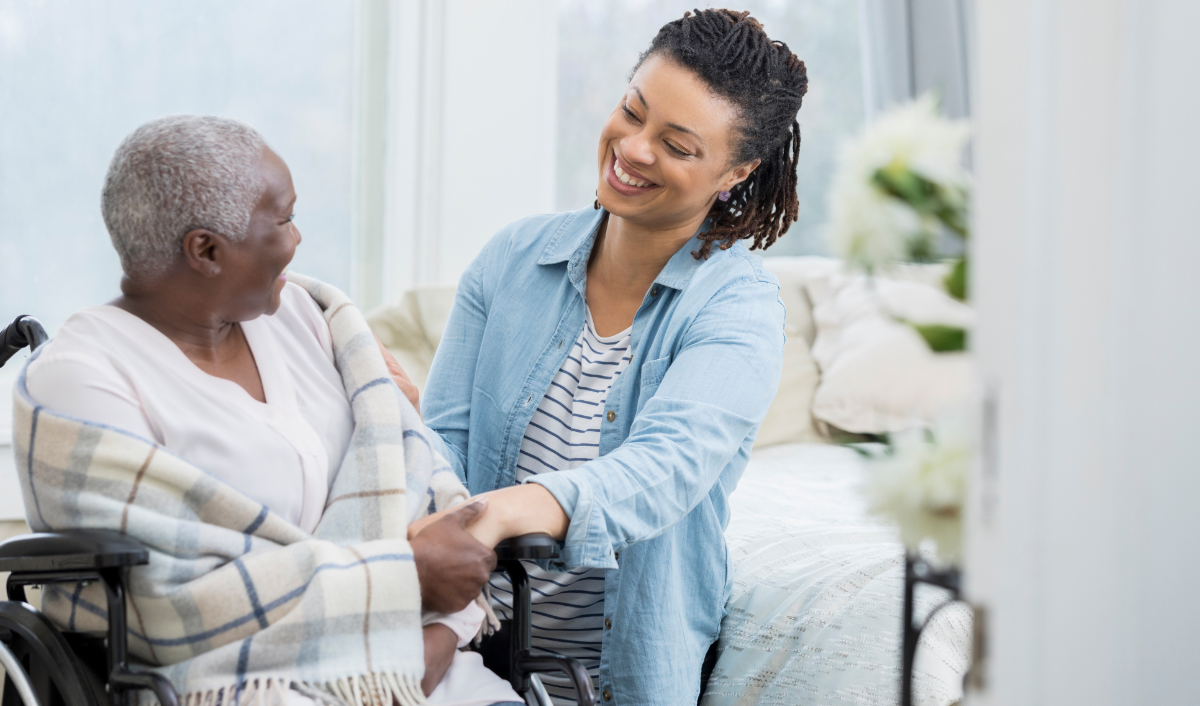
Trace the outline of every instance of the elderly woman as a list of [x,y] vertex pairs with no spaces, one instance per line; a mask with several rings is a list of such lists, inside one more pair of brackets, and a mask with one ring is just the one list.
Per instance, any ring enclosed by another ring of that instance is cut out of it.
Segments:
[[[443,443],[442,450],[475,493],[489,493],[489,508],[473,530],[483,538],[543,530],[565,541],[563,560],[552,572],[531,568],[535,591],[533,645],[579,658],[588,666],[604,702],[645,705],[696,703],[704,658],[717,637],[732,582],[723,534],[728,518],[728,499],[745,467],[758,428],[776,392],[781,368],[784,312],[776,280],[747,249],[770,247],[797,216],[796,167],[800,137],[796,117],[808,84],[804,64],[746,13],[708,9],[664,25],[642,57],[598,138],[596,210],[533,217],[505,227],[487,244],[463,277],[427,382],[423,412]],[[548,681],[553,696],[565,701],[571,693]],[[507,587],[498,581],[495,594],[503,611]]]
[[[402,674],[389,675],[373,664],[404,664],[405,655],[424,653],[422,688],[432,703],[468,706],[517,701],[508,684],[483,667],[478,654],[455,651],[477,633],[485,611],[474,603],[496,557],[464,529],[484,505],[476,502],[433,524],[405,545],[404,489],[415,495],[406,506],[422,511],[431,501],[412,487],[421,460],[409,449],[388,467],[384,447],[351,446],[359,427],[380,435],[389,426],[365,419],[345,384],[355,356],[374,356],[386,376],[377,348],[341,344],[331,332],[339,312],[325,311],[311,292],[287,280],[286,269],[302,239],[293,219],[296,196],[288,167],[255,130],[234,121],[212,117],[174,116],[144,124],[123,142],[112,161],[101,198],[104,218],[124,271],[119,298],[74,314],[26,368],[24,388],[35,407],[29,435],[32,487],[26,494],[33,525],[104,522],[107,495],[127,496],[118,528],[147,540],[159,550],[147,571],[158,577],[134,583],[132,646],[149,663],[173,664],[181,654],[187,666],[168,673],[186,693],[222,677],[238,691],[282,685],[287,703],[339,698],[383,706],[420,701]],[[77,437],[121,430],[99,446],[144,443],[149,451],[127,491],[108,492],[97,474],[115,480],[112,461],[53,508],[52,452],[37,444],[38,425],[72,418],[92,422]],[[346,498],[400,493],[400,506],[360,505],[338,520],[344,527],[324,528],[330,508],[351,508]],[[376,476],[396,473],[395,488],[334,495],[335,481],[347,484],[368,471]],[[314,676],[358,642],[366,645],[359,662],[326,679],[304,677],[305,668]],[[382,420],[417,416],[399,394],[382,393]],[[177,499],[182,497],[179,523],[154,532],[151,522]],[[426,618],[409,633],[400,630],[404,605],[421,605]],[[339,618],[331,614],[330,602],[361,592],[366,598]],[[235,593],[210,600],[218,575],[234,576]],[[406,563],[415,566],[420,598],[404,596]],[[70,597],[70,623],[88,607],[77,595]],[[250,601],[249,621],[230,618],[244,599]],[[368,382],[352,392],[365,398],[383,389]],[[348,536],[364,542],[347,549],[328,539]],[[345,532],[346,521],[386,529]],[[255,522],[227,519],[245,506]],[[345,573],[358,563],[375,566],[363,575]],[[403,435],[420,434],[419,420],[410,422]],[[192,466],[203,477],[178,482]],[[368,467],[362,460],[364,448],[378,455]],[[418,644],[397,644],[398,635],[410,635]],[[323,581],[340,570],[345,575],[337,584]],[[349,638],[335,626],[349,618]],[[223,663],[231,674],[208,676]],[[387,562],[396,562],[395,574],[382,573]],[[166,597],[170,612],[154,599]],[[401,608],[381,610],[390,600]],[[179,482],[179,492],[162,492]]]

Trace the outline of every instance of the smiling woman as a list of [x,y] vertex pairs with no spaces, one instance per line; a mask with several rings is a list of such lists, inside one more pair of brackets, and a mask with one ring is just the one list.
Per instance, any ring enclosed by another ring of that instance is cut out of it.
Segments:
[[[785,42],[792,51],[804,59],[810,70],[810,85],[799,121],[805,139],[797,167],[798,219],[789,230],[764,256],[825,254],[826,192],[841,144],[859,131],[865,119],[863,57],[860,45],[860,14],[873,3],[845,0],[742,0],[733,8],[750,11],[773,39]],[[618,97],[626,91],[630,72],[656,29],[698,5],[688,0],[610,0],[601,4],[582,0],[559,0],[558,81],[556,203],[561,210],[573,210],[593,201],[596,185],[595,136],[609,117]]]
[[745,180],[758,165],[759,159],[737,163],[735,148],[726,132],[741,119],[733,103],[713,93],[697,74],[665,56],[652,56],[635,72],[628,89],[602,129],[599,148],[600,183],[596,202],[623,217],[646,221],[649,226],[664,224],[678,225],[682,217],[689,221],[706,214],[721,192],[728,191]]
[[[475,493],[488,493],[488,511],[469,529],[485,543],[528,532],[546,532],[564,541],[561,561],[549,569],[529,566],[534,595],[533,647],[574,657],[587,666],[603,702],[646,705],[694,703],[701,689],[702,663],[719,630],[731,582],[723,533],[728,517],[728,495],[736,485],[780,378],[784,313],[775,279],[746,247],[768,248],[795,219],[797,116],[807,83],[803,62],[746,13],[707,9],[662,27],[599,133],[595,209],[525,219],[500,230],[464,274],[425,388],[424,413],[428,425],[439,434],[445,455]],[[499,613],[508,617],[511,588],[499,579],[492,583]],[[558,703],[569,701],[570,691],[547,677],[547,689]]]
[[[727,248],[740,238],[752,239],[751,249],[770,247],[798,217],[796,178],[801,133],[795,116],[809,84],[804,64],[780,42],[761,43],[762,26],[743,12],[740,21],[757,29],[757,33],[742,32],[724,39],[732,45],[719,53],[704,50],[706,40],[719,33],[726,16],[721,13],[703,13],[691,22],[683,20],[667,24],[642,56],[620,107],[628,122],[662,142],[665,154],[685,163],[692,161],[707,162],[708,169],[722,172],[720,195],[708,204],[712,228],[700,237],[706,242],[696,256],[706,257],[714,241]],[[729,145],[705,145],[702,132],[715,133],[713,122],[734,127]],[[651,89],[660,95],[656,121],[639,83],[655,82]],[[601,139],[603,152],[605,136],[628,136],[610,116]],[[701,100],[675,102],[680,93],[709,94],[707,105]],[[692,114],[669,115],[679,105],[692,106]],[[633,95],[645,113],[644,119],[631,104]],[[641,71],[648,62],[669,64]],[[643,155],[657,162],[654,155],[646,151]],[[671,161],[660,161],[669,170]],[[698,129],[686,126],[690,120]]]

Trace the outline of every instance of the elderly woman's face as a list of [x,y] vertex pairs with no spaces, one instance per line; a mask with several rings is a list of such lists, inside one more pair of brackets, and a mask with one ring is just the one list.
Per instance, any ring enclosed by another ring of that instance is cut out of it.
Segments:
[[673,225],[707,212],[718,193],[747,178],[754,165],[730,165],[739,114],[730,102],[714,94],[697,74],[668,59],[653,55],[640,67],[602,129],[598,152],[599,182],[597,198],[608,211],[649,227]]
[[293,221],[293,213],[296,197],[289,169],[280,157],[269,149],[265,149],[261,166],[266,188],[252,214],[246,237],[232,245],[221,275],[228,285],[229,305],[233,310],[231,320],[244,321],[265,314],[273,314],[280,307],[280,295],[286,282],[284,274],[302,238]]

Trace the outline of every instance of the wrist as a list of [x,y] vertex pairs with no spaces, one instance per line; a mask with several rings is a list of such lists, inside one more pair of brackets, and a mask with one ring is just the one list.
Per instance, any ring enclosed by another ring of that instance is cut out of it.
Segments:
[[527,483],[508,489],[514,492],[513,502],[506,503],[509,513],[506,529],[510,536],[533,533],[546,533],[559,540],[564,539],[569,519],[556,498],[548,489],[538,483]]
[[496,522],[501,538],[507,538],[527,533],[531,531],[528,527],[528,519],[523,511],[525,485],[516,485],[498,491],[504,494],[503,502],[498,503],[500,511],[497,515]]

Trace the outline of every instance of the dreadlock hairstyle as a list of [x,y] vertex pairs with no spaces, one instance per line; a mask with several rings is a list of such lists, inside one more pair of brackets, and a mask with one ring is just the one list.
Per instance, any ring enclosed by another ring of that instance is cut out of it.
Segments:
[[720,8],[685,13],[683,17],[662,27],[647,50],[639,58],[633,73],[651,56],[660,55],[696,73],[714,93],[731,102],[741,114],[731,164],[740,164],[758,159],[762,162],[746,180],[733,187],[729,201],[716,200],[709,213],[712,229],[699,235],[705,244],[692,255],[698,259],[706,259],[714,242],[726,250],[739,239],[752,239],[751,249],[767,249],[783,235],[798,216],[797,175],[800,135],[797,117],[808,83],[805,65],[784,43],[769,39],[760,22],[745,13]]

